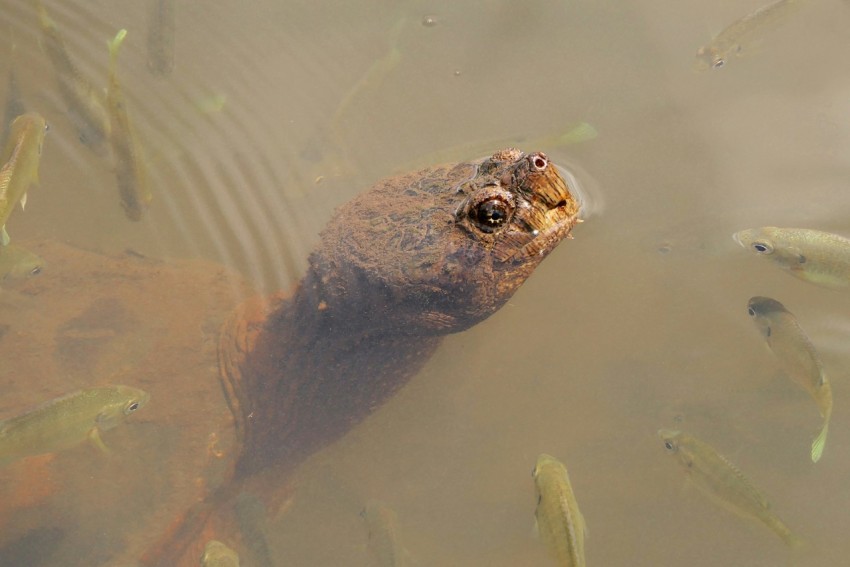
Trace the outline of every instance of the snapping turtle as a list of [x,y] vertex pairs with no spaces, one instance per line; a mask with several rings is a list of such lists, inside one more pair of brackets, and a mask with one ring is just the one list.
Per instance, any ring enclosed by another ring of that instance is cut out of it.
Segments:
[[[336,441],[383,403],[419,371],[446,335],[468,329],[500,308],[578,221],[578,201],[557,169],[544,154],[507,149],[479,161],[432,168],[385,180],[338,209],[321,236],[321,243],[311,255],[307,272],[292,293],[249,299],[232,311],[239,298],[250,297],[250,286],[223,269],[202,261],[158,262],[132,255],[116,259],[46,243],[34,249],[49,260],[52,272],[28,281],[17,292],[21,302],[0,312],[0,322],[11,329],[0,339],[0,359],[16,361],[16,369],[0,368],[0,382],[20,391],[35,367],[50,393],[70,390],[66,381],[112,380],[146,388],[152,399],[136,423],[104,441],[122,446],[106,459],[55,457],[62,465],[59,486],[38,500],[42,518],[75,517],[55,527],[67,542],[87,542],[59,554],[92,565],[141,557],[143,565],[195,565],[207,538],[232,536],[231,502],[241,490],[269,491],[267,478],[277,485],[313,452]],[[23,506],[14,511],[31,530],[39,526],[36,509]],[[216,373],[222,387],[214,387]]]

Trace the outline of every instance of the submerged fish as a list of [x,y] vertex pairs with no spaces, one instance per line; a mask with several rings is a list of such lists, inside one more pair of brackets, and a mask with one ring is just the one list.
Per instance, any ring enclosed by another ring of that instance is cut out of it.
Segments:
[[110,65],[107,95],[111,129],[109,137],[112,147],[121,203],[128,219],[139,222],[152,199],[152,195],[148,184],[148,173],[141,147],[138,143],[133,125],[130,120],[126,108],[126,102],[117,75],[117,58],[119,49],[127,34],[126,30],[122,28],[108,44],[110,56]]
[[824,373],[821,361],[813,345],[799,325],[795,317],[779,302],[770,298],[757,296],[750,299],[748,305],[748,311],[765,339],[769,348],[780,361],[784,369],[794,381],[804,388],[817,403],[823,420],[822,429],[813,442],[811,449],[812,461],[817,462],[821,457],[826,440],[833,403],[831,387]]
[[150,394],[135,388],[117,385],[74,392],[50,401],[22,415],[0,422],[0,465],[15,461],[24,457],[54,452],[74,447],[87,439],[100,449],[107,450],[99,434],[121,424],[132,414],[145,405]]
[[739,53],[744,45],[754,37],[792,12],[800,4],[799,0],[779,0],[762,7],[731,24],[714,37],[708,44],[699,48],[696,55],[695,69],[700,70],[723,67],[730,56]]
[[175,0],[149,0],[150,8],[148,24],[147,49],[147,65],[152,74],[156,76],[165,76],[170,74],[174,66],[175,18]]
[[0,282],[4,283],[10,280],[20,280],[35,276],[41,273],[46,263],[41,257],[25,249],[10,243],[9,245],[0,247]]
[[340,102],[331,119],[331,128],[339,137],[343,119],[355,101],[363,96],[366,92],[378,90],[383,84],[386,79],[402,62],[403,55],[398,45],[401,34],[407,23],[407,18],[402,16],[389,31],[387,39],[388,51],[371,65],[346,94]]
[[408,564],[407,559],[408,554],[401,542],[398,532],[398,522],[396,513],[380,501],[369,500],[360,514],[365,520],[368,532],[368,547],[373,560],[373,564],[377,567],[400,567]]
[[734,240],[742,247],[769,259],[794,276],[809,282],[832,288],[845,288],[850,286],[850,239],[834,234],[815,230],[792,228],[762,227],[740,231],[733,235]]
[[7,142],[0,155],[0,161],[3,165],[0,169],[0,244],[6,246],[10,241],[5,225],[15,205],[19,202],[24,210],[28,189],[32,183],[38,183],[38,169],[47,125],[43,117],[37,113],[31,112],[17,117],[12,123]]
[[54,21],[50,18],[40,0],[35,1],[42,32],[42,45],[54,69],[60,94],[65,101],[70,119],[77,131],[81,142],[94,150],[98,150],[108,135],[109,123],[102,93],[93,87],[91,82],[80,73],[69,56],[64,40]]
[[535,513],[537,531],[540,537],[560,566],[571,567],[578,567],[586,565],[584,547],[587,530],[585,521],[580,511],[570,483],[566,467],[558,460],[548,454],[541,454],[538,458],[532,474],[534,479],[537,497],[537,505]]
[[221,542],[216,540],[211,540],[206,544],[203,556],[201,557],[200,564],[203,567],[239,567],[240,563],[238,554]]
[[693,483],[705,494],[720,504],[745,517],[757,519],[769,527],[789,546],[796,547],[802,543],[777,516],[771,511],[769,502],[750,482],[737,467],[717,452],[714,448],[698,439],[680,431],[662,429],[657,432],[663,441],[666,451],[675,457]]

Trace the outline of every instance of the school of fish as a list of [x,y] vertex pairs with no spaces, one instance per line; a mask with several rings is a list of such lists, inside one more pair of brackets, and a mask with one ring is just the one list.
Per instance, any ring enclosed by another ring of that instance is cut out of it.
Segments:
[[[40,0],[33,0],[41,33],[40,44],[54,72],[57,90],[80,142],[100,156],[109,147],[124,215],[132,221],[142,220],[153,199],[144,149],[128,112],[129,106],[118,77],[118,53],[128,34],[123,28],[108,43],[108,78],[105,90],[100,89],[76,67],[60,31]],[[114,385],[89,388],[61,396],[23,413],[0,421],[0,467],[37,455],[67,451],[87,442],[104,452],[108,451],[101,435],[120,425],[150,401],[146,391],[127,386]],[[39,168],[48,125],[41,113],[26,109],[14,67],[10,67],[0,160],[0,285],[39,275],[47,264],[43,258],[12,242],[6,226],[17,205],[24,211],[30,187],[39,184]],[[692,484],[713,501],[739,515],[762,523],[792,548],[804,543],[773,511],[769,501],[733,463],[704,441],[676,429],[659,429],[657,435]],[[823,422],[811,445],[810,458],[816,464],[823,456],[833,410],[832,388],[816,348],[793,315],[780,301],[768,297],[756,296],[749,299],[746,311],[782,370],[814,400]],[[837,290],[850,288],[850,238],[817,229],[765,227],[745,229],[733,234],[734,241],[750,253],[762,257],[802,281]],[[549,454],[539,454],[532,473],[536,503],[534,512],[536,533],[557,566],[584,567],[587,527],[564,464]],[[777,0],[762,6],[727,26],[696,52],[695,70],[719,69],[789,17],[804,3],[800,0]],[[366,526],[369,555],[374,565],[385,567],[410,565],[410,555],[402,543],[397,513],[379,500],[369,500],[361,513]],[[175,0],[148,0],[147,68],[153,76],[168,77],[174,68]],[[405,59],[400,39],[407,22],[401,18],[389,33],[388,49],[347,93],[332,115],[331,127],[339,138],[347,114],[365,92],[377,88]],[[239,554],[220,541],[210,540],[198,562],[205,567],[239,567]],[[592,125],[583,122],[534,143],[555,147],[597,138],[598,133]],[[509,145],[522,140],[514,139],[452,148],[422,161],[430,163],[497,146]],[[220,111],[225,99],[220,98],[212,111]]]

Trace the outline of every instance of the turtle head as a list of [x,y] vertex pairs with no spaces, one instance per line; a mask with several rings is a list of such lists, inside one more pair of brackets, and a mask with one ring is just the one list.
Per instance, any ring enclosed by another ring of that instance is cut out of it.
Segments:
[[560,170],[541,152],[526,154],[511,147],[479,161],[429,169],[384,181],[340,208],[322,235],[322,246],[310,261],[321,275],[323,303],[367,323],[409,334],[446,334],[467,329],[499,309],[578,222],[579,203]]

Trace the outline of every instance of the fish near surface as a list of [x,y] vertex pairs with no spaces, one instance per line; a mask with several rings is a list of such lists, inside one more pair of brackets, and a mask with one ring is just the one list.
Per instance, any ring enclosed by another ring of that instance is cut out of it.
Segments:
[[147,403],[149,396],[146,392],[132,387],[116,385],[79,391],[52,400],[26,413],[0,422],[0,465],[9,463],[25,457],[64,450],[88,440],[101,449],[106,448],[101,439],[100,434],[121,424],[131,415]]
[[755,296],[748,301],[748,313],[759,329],[769,348],[779,360],[783,368],[794,381],[807,391],[817,404],[823,420],[822,429],[813,442],[811,449],[812,461],[817,462],[822,455],[827,435],[833,404],[833,398],[830,383],[824,373],[822,362],[815,348],[792,314],[780,302],[770,298]]
[[566,468],[560,461],[547,454],[541,454],[538,458],[532,474],[534,480],[537,498],[537,506],[535,512],[537,532],[541,540],[547,547],[559,566],[568,567],[585,567],[585,540],[587,529],[584,518],[579,509]]
[[0,247],[0,282],[5,283],[12,281],[22,280],[39,275],[42,271],[46,264],[45,260],[36,254],[32,252],[14,244]]
[[109,136],[114,158],[116,175],[122,207],[128,220],[139,221],[151,202],[152,195],[149,187],[147,165],[133,125],[128,116],[125,97],[117,76],[117,60],[118,52],[126,36],[126,30],[121,29],[108,45],[110,57],[109,75],[107,91],[107,102],[111,126]]
[[68,109],[69,118],[76,129],[81,142],[96,152],[100,151],[109,131],[109,122],[102,93],[93,87],[91,81],[84,77],[74,64],[67,50],[64,40],[55,23],[48,14],[40,0],[36,0],[35,3],[42,32],[42,46],[48,57],[56,75],[58,89]]
[[695,69],[700,71],[712,68],[721,68],[727,63],[730,56],[738,54],[749,41],[783,19],[799,7],[800,0],[778,0],[764,6],[734,22],[728,26],[718,34],[706,45],[699,48],[696,55]]
[[402,567],[409,564],[407,551],[402,544],[398,531],[398,520],[396,512],[378,500],[369,500],[360,514],[365,521],[368,532],[368,548],[375,567]]
[[835,289],[850,287],[850,239],[831,233],[808,229],[768,227],[762,227],[739,231],[733,235],[733,239],[742,247],[758,255],[768,259],[794,276],[808,282]]
[[245,302],[223,325],[219,343],[219,367],[223,389],[234,418],[238,448],[232,477],[175,523],[172,530],[143,556],[144,565],[174,566],[197,541],[209,517],[218,520],[242,483],[266,471],[280,485],[309,455],[338,440],[388,400],[425,365],[446,335],[466,330],[489,317],[502,307],[578,222],[579,200],[556,166],[541,152],[527,154],[510,147],[481,160],[432,167],[377,182],[372,188],[338,208],[321,235],[303,278],[293,292]]
[[5,226],[16,204],[20,202],[22,210],[26,203],[27,191],[32,183],[39,183],[38,171],[47,124],[42,116],[34,112],[30,112],[17,117],[12,123],[7,142],[0,155],[0,163],[4,165],[0,169],[0,243],[5,246],[10,240]]
[[761,521],[779,536],[789,547],[799,547],[802,543],[772,511],[770,504],[761,492],[754,487],[738,468],[708,444],[692,436],[677,430],[662,429],[657,432],[663,442],[666,452],[675,457],[690,480],[705,494],[718,503],[740,515]]

